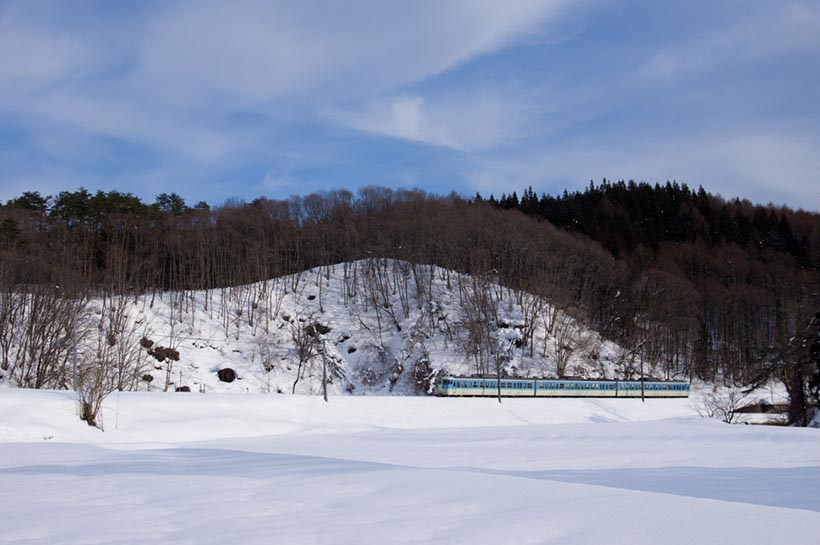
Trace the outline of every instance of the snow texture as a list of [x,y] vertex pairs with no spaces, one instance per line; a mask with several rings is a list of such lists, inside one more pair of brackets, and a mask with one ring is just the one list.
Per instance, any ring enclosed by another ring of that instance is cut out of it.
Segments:
[[[635,366],[635,361],[624,364],[625,350],[601,337],[542,299],[497,285],[492,273],[476,278],[428,265],[417,265],[389,259],[373,259],[318,268],[254,284],[204,291],[147,293],[125,301],[130,321],[128,331],[134,339],[142,338],[154,348],[163,347],[178,350],[179,360],[156,361],[143,351],[141,367],[133,373],[133,382],[124,389],[173,392],[183,386],[194,392],[290,393],[319,394],[323,386],[323,364],[327,367],[329,394],[419,395],[429,392],[429,387],[418,380],[420,375],[429,380],[437,373],[464,374],[495,372],[496,354],[502,354],[504,372],[517,376],[555,376],[560,361],[567,375],[620,379],[626,366]],[[469,338],[467,309],[484,295],[492,308],[488,337],[478,358]],[[81,322],[93,330],[99,329],[105,313],[102,299],[93,299]],[[217,373],[225,368],[235,371],[238,380],[222,382]],[[660,378],[674,378],[674,370],[646,369]],[[300,358],[297,338],[307,335],[304,357]],[[93,346],[80,347],[80,352],[93,354]]]
[[0,543],[28,544],[295,544],[566,544],[814,544],[820,532],[820,430],[762,426],[727,425],[694,417],[688,400],[509,399],[500,404],[491,399],[447,399],[401,396],[339,396],[325,403],[317,396],[131,393],[110,395],[104,407],[105,433],[78,421],[75,398],[65,392],[0,389]]

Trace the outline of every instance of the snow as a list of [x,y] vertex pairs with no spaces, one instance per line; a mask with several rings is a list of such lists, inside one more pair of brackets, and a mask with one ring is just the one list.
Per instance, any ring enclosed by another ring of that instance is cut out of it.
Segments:
[[2,388],[0,398],[0,543],[39,544],[257,544],[513,543],[634,544],[638,543],[815,544],[820,526],[820,430],[727,424],[695,417],[688,400],[508,399],[446,399],[400,396],[338,396],[325,403],[317,396],[262,394],[199,394],[125,393],[108,397],[104,410],[105,432],[90,428],[76,418],[76,404],[70,393]]
[[[820,527],[820,429],[733,425],[697,418],[696,409],[704,393],[722,388],[694,383],[691,399],[504,399],[452,399],[421,396],[412,369],[426,363],[434,373],[476,373],[475,359],[466,355],[464,289],[471,279],[434,267],[419,267],[410,277],[407,263],[380,260],[337,265],[257,284],[207,292],[148,294],[127,302],[134,336],[179,349],[179,362],[158,362],[143,354],[145,366],[134,373],[138,392],[114,392],[105,400],[97,429],[80,422],[74,393],[13,389],[9,378],[0,379],[0,544],[235,544],[550,543],[597,544],[683,543],[702,544],[815,543]],[[560,344],[575,343],[566,365],[570,374],[612,378],[624,372],[623,351],[542,301],[488,284],[499,318],[491,343],[506,350],[505,366],[518,376],[555,374]],[[329,404],[321,399],[322,356],[314,352],[293,390],[299,367],[294,335],[317,323],[331,330],[316,336],[332,371]],[[775,383],[749,395],[748,400],[781,403],[786,393]],[[106,312],[95,299],[83,324],[94,326]],[[217,370],[232,367],[240,378],[232,383],[218,381]],[[743,421],[771,421],[778,416],[749,414]],[[533,332],[533,354],[523,344],[527,327]],[[190,386],[192,393],[174,393],[178,386]],[[417,292],[412,288],[418,280],[427,287]],[[367,293],[376,281],[382,291]]]
[[[247,285],[202,291],[148,293],[125,299],[94,298],[79,323],[93,333],[80,343],[80,362],[94,355],[96,332],[106,329],[104,305],[122,304],[130,323],[118,336],[135,344],[143,337],[157,347],[172,347],[180,353],[179,361],[156,361],[142,349],[140,367],[129,374],[125,389],[159,391],[187,387],[193,391],[247,393],[274,392],[314,394],[322,390],[322,358],[317,349],[322,345],[330,372],[330,394],[414,395],[425,392],[416,385],[413,370],[417,363],[428,362],[433,373],[470,374],[480,371],[466,349],[465,305],[475,278],[436,267],[386,259],[374,259],[312,269],[298,274]],[[514,376],[556,375],[556,346],[573,346],[567,362],[567,374],[614,378],[620,349],[539,298],[500,287],[488,280],[483,286],[497,311],[496,345],[509,354],[504,369]],[[317,336],[311,356],[300,369],[294,335],[317,322],[331,331]],[[217,371],[231,367],[240,379],[229,383],[219,381]],[[533,346],[517,346],[525,328],[532,329]],[[15,379],[0,375],[0,384]],[[662,368],[652,372],[664,377]]]

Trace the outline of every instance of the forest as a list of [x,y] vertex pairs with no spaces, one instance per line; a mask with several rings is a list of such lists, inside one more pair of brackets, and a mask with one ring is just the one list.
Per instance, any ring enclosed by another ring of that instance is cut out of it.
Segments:
[[[820,388],[817,345],[820,322],[820,217],[819,213],[724,198],[672,182],[662,185],[605,181],[579,192],[537,196],[530,187],[519,194],[471,198],[368,186],[356,191],[338,190],[276,200],[261,197],[250,202],[231,200],[213,207],[202,201],[190,207],[178,194],[161,194],[150,204],[129,193],[77,190],[46,196],[28,191],[0,206],[0,372],[7,372],[23,356],[30,371],[20,385],[37,388],[68,387],[66,376],[36,370],[65,367],[69,353],[66,339],[72,327],[72,310],[92,297],[114,298],[172,292],[223,289],[320,267],[377,257],[442,268],[493,281],[516,292],[533,294],[657,368],[688,377],[734,385],[757,385],[775,376],[785,384],[793,401],[792,421],[801,421]],[[10,330],[25,323],[26,345],[14,356]]]

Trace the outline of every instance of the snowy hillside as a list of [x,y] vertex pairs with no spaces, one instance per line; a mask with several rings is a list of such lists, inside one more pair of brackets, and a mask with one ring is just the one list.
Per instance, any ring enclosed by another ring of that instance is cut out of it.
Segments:
[[[438,373],[470,374],[494,372],[497,361],[508,374],[523,376],[557,375],[559,365],[567,375],[616,377],[630,366],[622,349],[607,342],[543,300],[497,286],[489,274],[477,279],[434,267],[384,259],[374,259],[319,268],[257,284],[208,291],[151,293],[127,302],[134,342],[139,338],[154,351],[170,348],[178,351],[178,362],[167,356],[161,362],[141,351],[140,369],[132,373],[135,379],[126,389],[154,391],[186,387],[193,391],[269,392],[315,394],[322,390],[323,365],[327,366],[329,394],[425,394],[431,378]],[[219,379],[219,370],[231,369],[238,379],[228,383]],[[100,317],[103,301],[95,299],[89,307]]]

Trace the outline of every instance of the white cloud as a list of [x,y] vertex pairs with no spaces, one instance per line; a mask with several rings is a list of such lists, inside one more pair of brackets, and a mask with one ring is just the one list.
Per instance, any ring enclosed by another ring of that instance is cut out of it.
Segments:
[[[648,88],[646,76],[667,78],[764,60],[805,50],[816,51],[818,13],[814,2],[753,4],[738,0],[727,17],[725,5],[707,12],[726,18],[681,23],[703,32],[654,52],[638,75],[617,65],[603,67],[572,41],[562,45],[577,63],[554,71],[545,64],[521,65],[519,83],[492,79],[491,71],[466,84],[453,69],[481,56],[519,42],[544,43],[551,23],[577,5],[566,0],[485,0],[419,1],[375,0],[280,2],[260,0],[77,4],[0,0],[0,117],[25,136],[7,146],[15,152],[0,158],[0,169],[17,180],[52,179],[79,180],[115,147],[135,156],[144,153],[157,185],[172,183],[176,175],[198,178],[220,169],[226,179],[236,179],[230,166],[240,164],[250,178],[269,168],[292,168],[300,174],[278,180],[276,187],[298,184],[304,167],[347,160],[345,146],[356,147],[356,138],[332,143],[327,124],[458,151],[448,157],[450,164],[474,164],[470,180],[483,190],[508,191],[547,180],[584,182],[601,176],[659,180],[676,178],[729,194],[745,193],[738,183],[748,183],[750,195],[781,190],[790,204],[806,202],[816,190],[818,152],[813,132],[767,127],[772,111],[750,112],[747,104],[694,134],[639,141],[635,137],[604,139],[599,129],[641,134],[660,129],[645,116],[668,106],[645,94],[636,105],[637,89]],[[668,93],[669,103],[682,96],[694,122],[682,124],[674,111],[663,121],[670,127],[711,122],[727,100],[709,96],[713,86],[697,88],[712,109],[679,91]],[[385,156],[384,182],[397,179],[408,165],[395,165]],[[374,169],[371,164],[351,166],[349,171]],[[618,118],[633,108],[636,120]],[[596,37],[580,37],[579,42],[596,44]],[[317,134],[327,140],[316,145],[310,138]],[[38,163],[51,161],[47,173]]]
[[510,89],[486,89],[469,92],[426,97],[404,94],[388,98],[376,99],[361,109],[328,111],[326,115],[337,122],[362,131],[464,151],[478,151],[504,145],[527,134],[532,128],[536,114],[540,109],[528,94]]
[[476,56],[504,46],[526,34],[534,32],[569,3],[565,0],[513,0],[504,3],[491,0],[419,1],[352,0],[348,2],[268,2],[249,0],[240,2],[183,2],[160,14],[160,21],[152,26],[145,40],[139,77],[144,85],[170,81],[176,83],[171,92],[175,99],[207,103],[213,99],[257,107],[272,100],[297,99],[326,104],[334,100],[378,96],[436,75]]
[[790,51],[802,49],[813,51],[817,49],[817,29],[820,22],[820,14],[814,1],[773,2],[760,6],[746,1],[737,3],[734,7],[741,12],[751,12],[731,20],[731,24],[718,24],[706,33],[696,36],[691,40],[658,51],[649,58],[640,69],[641,74],[650,78],[667,78],[695,71],[703,71],[734,64],[751,62],[781,55]]
[[[463,149],[485,146],[490,134],[479,127],[473,137],[453,125],[457,117],[475,113],[464,107],[442,117],[442,106],[434,102],[413,104],[396,94],[386,120],[377,122],[376,111],[384,107],[372,97],[385,96],[536,31],[568,3],[564,0],[518,0],[502,3],[490,0],[418,1],[353,0],[345,2],[185,1],[144,5],[141,13],[112,16],[106,9],[77,15],[52,6],[43,18],[24,1],[5,5],[0,30],[0,112],[22,118],[34,142],[54,139],[53,135],[73,130],[179,153],[195,161],[214,161],[231,152],[262,148],[262,144],[235,131],[229,118],[237,112],[271,117],[301,109],[317,111],[333,110],[340,101],[370,102],[372,109],[346,118],[366,130]],[[504,131],[505,124],[488,118],[499,106],[483,98],[487,127]],[[121,30],[129,39],[113,39],[109,25]]]

